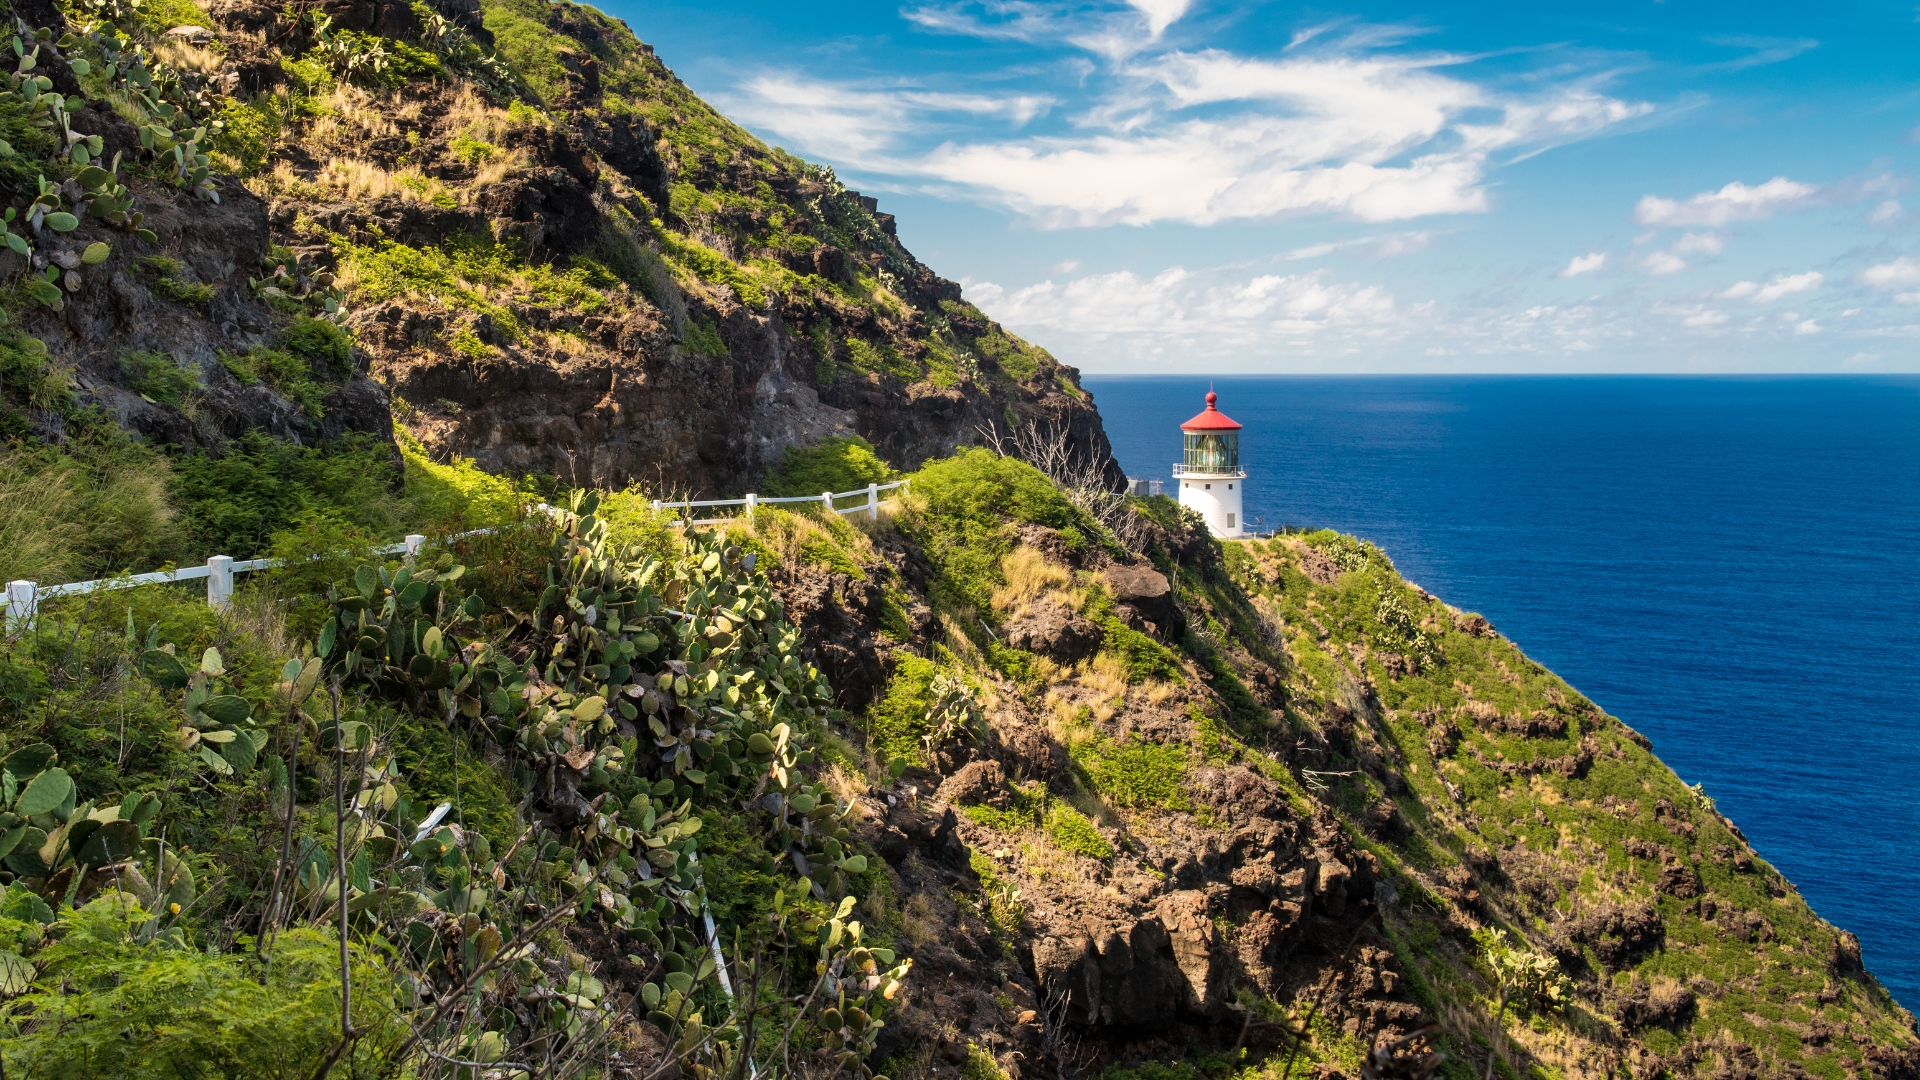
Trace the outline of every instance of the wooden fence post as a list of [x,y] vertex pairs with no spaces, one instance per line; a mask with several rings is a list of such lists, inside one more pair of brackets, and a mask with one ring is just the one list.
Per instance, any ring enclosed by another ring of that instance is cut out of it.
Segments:
[[409,534],[404,537],[405,549],[404,555],[410,559],[415,557],[420,553],[426,538],[423,534]]
[[744,501],[745,509],[745,514],[748,518],[752,518],[756,512],[757,504],[757,494],[753,493],[747,493]]
[[207,581],[207,603],[216,609],[226,609],[230,604],[233,591],[233,558],[223,555],[213,555],[207,561],[208,574]]
[[877,521],[879,505],[878,488],[878,483],[870,483],[867,488],[867,508],[871,519]]
[[30,629],[37,610],[37,584],[31,581],[15,580],[6,585],[6,602],[5,629],[11,635]]

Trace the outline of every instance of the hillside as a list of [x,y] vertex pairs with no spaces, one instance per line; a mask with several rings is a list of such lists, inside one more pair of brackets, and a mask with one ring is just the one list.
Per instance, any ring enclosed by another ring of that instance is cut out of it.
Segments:
[[[994,325],[897,244],[890,218],[824,170],[762,145],[699,101],[620,23],[572,3],[337,0],[309,8],[220,0],[19,0],[18,73],[0,99],[0,182],[14,192],[0,299],[0,578],[59,582],[227,555],[281,557],[214,611],[195,582],[51,598],[0,635],[0,1075],[44,1077],[760,1078],[1286,1080],[1296,1077],[1920,1077],[1920,1037],[1859,954],[1638,736],[1472,616],[1402,581],[1384,551],[1330,531],[1221,545],[1167,498],[1123,499],[1098,416],[1072,370]],[[875,517],[807,504],[697,530],[649,507],[661,495],[837,491],[898,478],[909,485]],[[430,538],[411,559],[371,550],[410,531]]]
[[[0,909],[1,1051],[10,1075],[237,1076],[405,1075],[1099,1077],[1114,1080],[1342,1076],[1914,1077],[1920,1054],[1912,1020],[1863,969],[1856,940],[1830,926],[1637,736],[1518,651],[1489,625],[1403,583],[1378,549],[1329,532],[1219,545],[1170,503],[1064,488],[1022,461],[977,449],[928,464],[880,518],[775,511],[689,536],[633,494],[576,494],[558,516],[523,516],[493,533],[435,542],[415,561],[305,563],[256,578],[223,615],[190,593],[155,587],[56,601],[0,650],[6,893]],[[833,443],[789,461],[790,474],[865,467],[857,445]],[[341,968],[351,971],[350,1032],[341,1036]]]
[[338,489],[367,476],[403,489],[407,449],[420,461],[460,458],[550,493],[563,485],[647,486],[657,495],[725,496],[751,490],[797,445],[857,435],[899,468],[1030,422],[1063,430],[1083,460],[1108,462],[1106,438],[1074,371],[994,324],[897,242],[892,218],[824,169],[763,144],[700,101],[622,24],[584,6],[539,2],[411,4],[363,0],[291,7],[255,0],[20,1],[21,57],[0,114],[12,239],[0,255],[8,327],[0,354],[0,436],[34,450],[0,461],[0,485],[82,501],[109,490],[140,527],[114,526],[70,559],[0,569],[47,582],[265,548],[303,512],[390,537],[435,521],[363,511],[367,501]]

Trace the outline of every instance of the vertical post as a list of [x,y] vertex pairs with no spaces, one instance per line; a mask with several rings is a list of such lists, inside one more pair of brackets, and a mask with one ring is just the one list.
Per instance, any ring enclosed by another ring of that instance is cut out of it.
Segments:
[[755,515],[757,504],[757,494],[753,493],[748,493],[745,497],[745,515],[750,518]]
[[821,497],[824,507],[830,514],[835,512],[833,494],[830,490],[822,493]]
[[37,584],[31,581],[16,580],[8,583],[6,589],[5,629],[10,634],[20,633],[30,628],[37,610]]
[[225,609],[230,605],[233,589],[233,558],[223,555],[213,555],[207,561],[208,574],[207,583],[207,596],[208,604],[216,609]]
[[877,520],[879,504],[878,483],[870,483],[867,488],[867,508],[869,512],[870,519]]
[[415,557],[420,553],[426,538],[423,534],[409,534],[404,537],[405,551],[405,556],[410,559]]
[[651,509],[653,513],[657,514],[660,512],[662,505],[662,501],[658,499],[651,500]]

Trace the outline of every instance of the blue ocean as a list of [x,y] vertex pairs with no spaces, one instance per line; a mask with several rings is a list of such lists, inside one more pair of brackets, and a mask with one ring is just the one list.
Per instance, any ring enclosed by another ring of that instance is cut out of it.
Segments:
[[[1257,527],[1324,526],[1363,536],[1384,548],[1407,577],[1457,606],[1482,613],[1533,657],[1654,741],[1655,751],[1688,782],[1700,782],[1768,860],[1786,873],[1823,917],[1860,935],[1868,966],[1908,1008],[1920,1008],[1920,512],[1920,378],[1444,377],[1301,378],[1217,378],[1220,410],[1245,425],[1246,519]],[[1167,478],[1181,447],[1178,425],[1202,408],[1208,379],[1087,377],[1116,452],[1130,476]]]

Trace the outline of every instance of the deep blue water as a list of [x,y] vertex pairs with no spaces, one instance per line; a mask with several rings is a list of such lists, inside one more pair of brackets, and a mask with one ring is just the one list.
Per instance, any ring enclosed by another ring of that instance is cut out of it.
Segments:
[[[1378,542],[1407,577],[1459,607],[1481,612],[1532,656],[1651,739],[1658,755],[1688,782],[1698,782],[1825,918],[1860,935],[1868,966],[1906,1006],[1920,1008],[1920,635],[1920,378],[1383,377],[1216,379],[1221,409],[1242,424],[1248,522],[1334,527]],[[1119,459],[1130,475],[1167,478],[1180,447],[1178,424],[1201,409],[1209,379],[1087,377]]]

